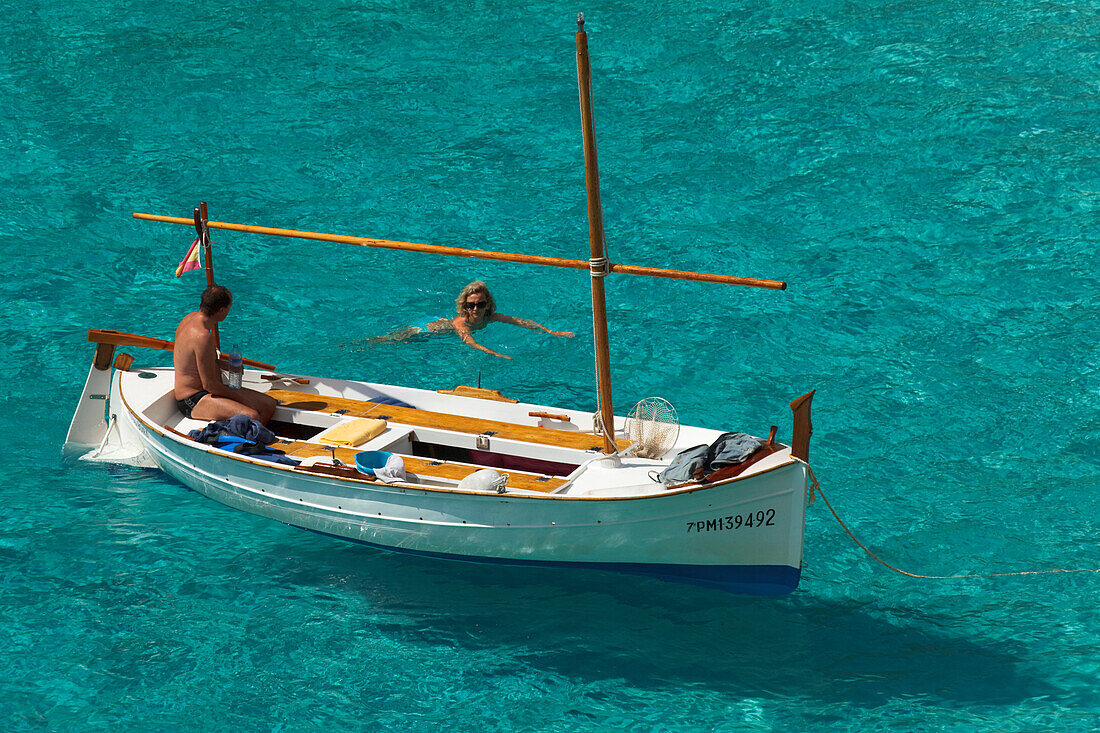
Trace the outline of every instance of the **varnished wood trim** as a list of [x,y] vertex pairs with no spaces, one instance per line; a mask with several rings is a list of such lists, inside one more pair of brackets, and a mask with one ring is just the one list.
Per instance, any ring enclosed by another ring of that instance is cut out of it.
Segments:
[[498,390],[493,390],[484,388],[461,385],[451,390],[438,390],[439,393],[466,397],[512,403],[517,403],[518,400],[506,397]]
[[[101,329],[89,329],[87,336],[88,341],[103,346],[107,345],[116,346],[120,345],[169,351],[174,350],[174,342],[166,340],[111,330]],[[260,369],[274,370],[275,366],[253,360],[244,358],[242,363]],[[108,357],[107,364],[111,363]]]
[[812,399],[816,391],[816,389],[796,399],[790,403],[793,414],[793,433],[791,451],[792,456],[807,462],[810,439],[812,434],[811,407]]
[[94,365],[97,370],[104,371],[110,368],[112,359],[115,351],[115,345],[106,343],[97,343],[97,346],[94,359]]
[[[441,461],[400,454],[407,471],[414,474],[459,481],[486,467],[449,461]],[[544,492],[552,491],[565,483],[565,479],[556,477],[541,477],[537,474],[503,469],[493,469],[509,475],[508,488]],[[301,459],[317,456],[332,455],[331,446],[323,446],[302,441],[294,441],[288,444],[280,444],[279,449],[285,451],[288,456]],[[350,448],[336,447],[335,456],[340,460],[354,467],[356,453],[362,452]]]
[[[269,390],[267,394],[280,401],[282,407],[309,411],[330,413],[340,410],[351,416],[386,419],[393,423],[455,431],[475,435],[491,432],[496,439],[506,439],[583,450],[602,450],[603,438],[592,434],[541,427],[520,425],[502,421],[435,412],[353,399],[310,394],[289,390]],[[617,441],[620,451],[629,446],[632,441],[621,439]]]
[[567,422],[571,422],[571,418],[567,415],[536,411],[528,412],[529,417],[534,417],[542,419],[548,419]]
[[[447,488],[398,483],[391,485],[408,490],[416,490],[428,493],[451,493],[478,496],[495,500],[539,500],[605,502],[647,501],[702,491],[708,491],[789,467],[804,465],[794,459],[746,476],[740,476],[712,484],[683,486],[660,493],[636,496],[616,497],[537,493],[501,495]],[[194,442],[188,438],[174,436],[162,427],[149,422],[142,415],[132,408],[119,390],[123,405],[128,413],[145,429],[164,438],[189,443],[194,450],[216,450]],[[218,450],[219,455],[227,459],[250,463],[270,470],[294,472],[293,467],[247,457]],[[361,483],[367,485],[378,485],[365,479],[333,477],[337,480]]]

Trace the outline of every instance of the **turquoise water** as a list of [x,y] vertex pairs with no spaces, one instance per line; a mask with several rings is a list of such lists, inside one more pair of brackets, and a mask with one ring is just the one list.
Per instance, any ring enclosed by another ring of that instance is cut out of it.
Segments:
[[[607,238],[613,261],[788,280],[786,293],[620,277],[608,279],[616,412],[651,394],[671,400],[684,423],[790,436],[788,400],[816,387],[812,460],[826,494],[860,539],[891,564],[923,576],[1100,567],[1100,379],[1097,241],[1100,229],[1099,6],[1096,2],[638,3],[565,8],[552,3],[159,2],[3,3],[0,133],[4,142],[0,353],[9,373],[0,425],[10,444],[0,502],[0,714],[6,730],[903,730],[1092,730],[1100,726],[1100,578],[1095,572],[940,581],[903,577],[869,561],[818,500],[809,510],[802,586],[785,599],[748,599],[635,577],[441,563],[360,548],[226,509],[153,472],[62,462],[59,450],[91,359],[90,326],[168,337],[203,285],[201,275],[171,276],[191,240],[188,229],[131,220],[133,210],[181,216],[206,199],[212,219],[585,259],[588,250],[574,59],[574,12],[588,13]],[[535,402],[590,408],[594,404],[586,274],[215,232],[217,276],[237,297],[222,339],[285,370],[436,388],[477,383]],[[515,360],[488,357],[443,337],[379,347],[363,339],[449,310],[455,291],[474,277],[487,279],[504,311],[579,334],[569,342],[497,326],[481,339]]]

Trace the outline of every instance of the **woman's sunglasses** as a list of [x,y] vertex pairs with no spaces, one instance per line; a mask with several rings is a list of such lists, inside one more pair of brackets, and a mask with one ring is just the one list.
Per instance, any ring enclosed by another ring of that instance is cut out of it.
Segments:
[[485,308],[488,306],[488,302],[482,301],[480,302],[464,302],[464,308],[468,310],[474,310],[480,308]]

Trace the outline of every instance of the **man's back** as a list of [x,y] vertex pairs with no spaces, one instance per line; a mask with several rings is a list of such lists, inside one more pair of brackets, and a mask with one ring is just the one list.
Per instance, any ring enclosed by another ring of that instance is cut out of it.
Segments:
[[200,361],[211,360],[216,366],[216,358],[212,336],[206,324],[206,319],[201,312],[193,312],[183,318],[175,333],[175,342],[173,353],[175,376],[174,394],[177,400],[184,399],[204,389],[200,368]]
[[265,423],[271,419],[277,405],[276,400],[265,394],[244,387],[231,389],[222,383],[213,330],[228,314],[232,305],[232,296],[228,289],[214,284],[204,291],[200,303],[200,310],[184,316],[176,330],[173,353],[175,374],[174,393],[180,412],[187,417],[200,420],[222,420],[241,414]]

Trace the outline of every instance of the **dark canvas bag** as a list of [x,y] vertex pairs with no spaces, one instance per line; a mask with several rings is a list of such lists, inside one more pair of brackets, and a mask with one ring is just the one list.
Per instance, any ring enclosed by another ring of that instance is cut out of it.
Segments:
[[658,474],[658,480],[665,485],[699,480],[721,468],[742,463],[754,454],[764,445],[762,441],[748,434],[737,432],[729,432],[721,435],[709,446],[703,445],[692,447],[677,454],[670,465]]

